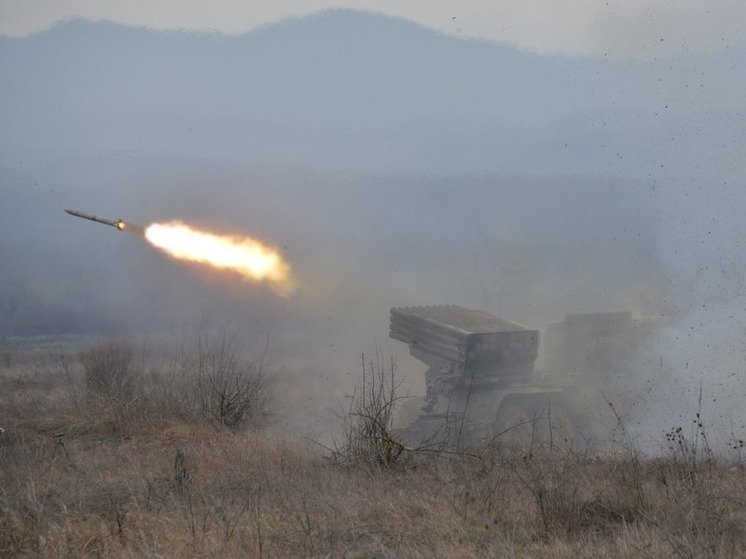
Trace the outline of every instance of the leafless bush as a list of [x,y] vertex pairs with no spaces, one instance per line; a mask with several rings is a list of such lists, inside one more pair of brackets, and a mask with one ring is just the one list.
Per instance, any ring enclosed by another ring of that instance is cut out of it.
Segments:
[[132,366],[134,353],[132,347],[128,342],[120,340],[103,340],[78,355],[84,370],[86,387],[91,393],[110,398],[132,398],[135,387],[135,375]]
[[662,494],[651,513],[651,521],[657,524],[662,535],[679,557],[720,556],[735,556],[732,545],[744,532],[742,525],[733,522],[733,518],[743,511],[746,504],[743,500],[721,492],[722,468],[709,444],[702,414],[702,394],[700,388],[699,405],[690,430],[677,425],[666,434],[668,457],[657,462],[656,473]]
[[700,387],[699,405],[693,421],[691,430],[688,434],[686,429],[680,426],[673,427],[666,435],[669,455],[667,462],[671,469],[671,473],[686,480],[693,486],[699,482],[703,473],[707,473],[714,461],[714,455],[710,447],[702,414],[702,390]]
[[598,497],[587,493],[588,480],[584,478],[582,469],[578,467],[581,460],[579,455],[575,456],[571,452],[542,448],[532,453],[517,453],[505,464],[512,469],[516,478],[529,493],[537,511],[544,537],[564,536],[577,530],[581,526],[587,506]]
[[186,355],[183,367],[187,382],[186,389],[191,392],[190,399],[195,410],[202,415],[232,430],[237,430],[250,426],[258,426],[266,419],[269,383],[264,373],[266,346],[258,362],[248,361],[242,353],[238,335],[224,327],[214,331],[200,330],[193,343],[194,347]]
[[352,394],[349,408],[343,416],[343,443],[337,446],[334,453],[339,459],[357,461],[388,467],[394,465],[406,449],[398,437],[393,434],[393,420],[400,398],[396,393],[402,383],[396,377],[396,364],[392,356],[387,364],[382,353],[377,350],[374,359],[368,359],[363,353],[361,357],[362,378]]

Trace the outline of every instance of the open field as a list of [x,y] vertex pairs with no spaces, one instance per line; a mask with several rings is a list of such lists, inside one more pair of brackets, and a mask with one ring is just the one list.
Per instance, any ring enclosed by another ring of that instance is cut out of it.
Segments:
[[309,441],[298,441],[260,426],[262,414],[252,410],[247,425],[235,426],[230,415],[205,413],[204,403],[139,367],[133,357],[129,382],[103,388],[92,380],[91,350],[83,354],[61,347],[6,354],[0,366],[0,486],[0,556],[9,557],[455,557],[730,557],[746,555],[746,469],[739,461],[721,462],[700,439],[672,431],[668,455],[644,460],[629,443],[601,456],[588,450],[551,447],[505,448],[498,440],[481,448],[402,453],[385,465],[375,455],[337,454]]

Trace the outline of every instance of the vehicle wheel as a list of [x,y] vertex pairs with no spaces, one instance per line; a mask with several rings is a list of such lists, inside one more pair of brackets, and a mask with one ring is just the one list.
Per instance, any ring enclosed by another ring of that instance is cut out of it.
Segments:
[[510,446],[528,446],[533,442],[537,425],[541,420],[534,417],[526,410],[514,404],[502,405],[498,411],[493,428],[493,438],[498,442]]
[[499,443],[511,446],[527,447],[536,444],[554,444],[565,445],[572,441],[574,429],[572,420],[566,409],[559,405],[553,405],[544,396],[540,398],[506,398],[498,410],[493,427],[493,438]]

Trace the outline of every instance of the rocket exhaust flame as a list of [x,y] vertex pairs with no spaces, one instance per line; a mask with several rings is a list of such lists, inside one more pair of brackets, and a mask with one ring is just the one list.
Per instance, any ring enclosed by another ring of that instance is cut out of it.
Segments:
[[259,282],[266,281],[279,295],[288,296],[294,289],[290,266],[283,259],[278,251],[250,237],[223,235],[197,230],[179,221],[174,221],[167,223],[155,223],[145,227],[144,236],[153,246],[178,259],[209,265],[216,268],[234,271],[250,281]]

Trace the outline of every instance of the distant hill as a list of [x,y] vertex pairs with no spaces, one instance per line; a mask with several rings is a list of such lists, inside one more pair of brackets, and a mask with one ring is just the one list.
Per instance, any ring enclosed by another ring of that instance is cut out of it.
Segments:
[[577,134],[577,116],[588,109],[592,92],[584,86],[598,71],[598,61],[542,57],[483,42],[448,37],[406,21],[364,12],[335,10],[262,28],[241,36],[155,31],[76,20],[24,39],[3,39],[0,43],[0,71],[5,78],[0,86],[0,144],[5,148],[31,148],[63,153],[120,150],[195,155],[223,160],[269,162],[282,165],[297,162],[327,168],[452,171],[479,168],[511,172],[564,170],[556,161],[538,166],[534,156],[549,142],[566,142]]
[[[222,162],[388,172],[453,173],[489,172],[550,175],[571,173],[645,177],[663,167],[669,172],[690,162],[681,152],[741,134],[746,74],[737,70],[746,53],[742,46],[694,59],[686,56],[642,64],[608,62],[593,58],[540,56],[489,43],[446,36],[402,19],[351,10],[333,10],[288,20],[235,37],[208,33],[160,32],[102,22],[72,21],[24,39],[0,38],[0,146],[3,152],[41,152],[46,156],[120,152],[200,157]],[[691,130],[697,133],[691,142],[684,139]]]

